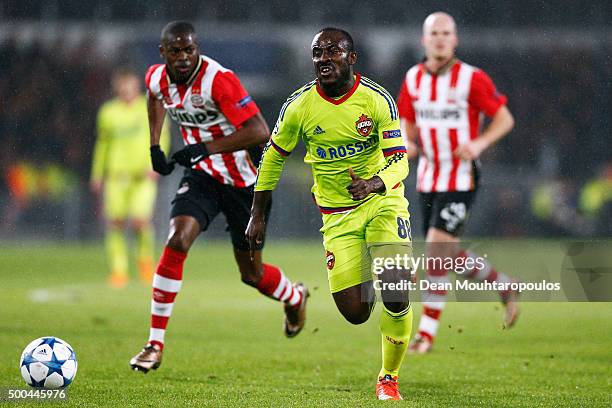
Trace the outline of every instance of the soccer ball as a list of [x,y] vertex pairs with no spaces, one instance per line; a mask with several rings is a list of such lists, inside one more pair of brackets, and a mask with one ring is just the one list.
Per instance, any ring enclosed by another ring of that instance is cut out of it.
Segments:
[[41,337],[29,343],[25,348],[22,353],[20,361],[20,367],[21,375],[28,385],[37,388],[55,389],[64,388],[71,384],[75,377],[77,369],[77,363],[76,356],[71,346],[63,340],[55,337]]

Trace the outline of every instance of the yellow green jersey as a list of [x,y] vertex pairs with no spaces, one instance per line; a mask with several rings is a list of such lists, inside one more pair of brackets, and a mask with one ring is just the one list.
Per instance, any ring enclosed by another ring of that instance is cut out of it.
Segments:
[[[110,100],[102,105],[97,115],[97,138],[94,152],[91,177],[93,181],[100,181],[105,178],[119,176],[143,177],[151,169],[149,147],[149,133],[146,98],[145,96],[139,96],[136,100],[129,104],[117,98]],[[170,139],[167,126],[164,126],[161,139],[161,146],[165,151],[169,147]]]
[[282,107],[278,119],[260,163],[255,191],[273,190],[277,185],[285,159],[295,148],[301,138],[307,150],[303,162],[311,164],[314,181],[312,193],[322,213],[331,213],[349,210],[372,198],[374,193],[360,201],[353,201],[346,188],[352,181],[348,171],[350,166],[360,178],[368,179],[376,175],[381,178],[386,188],[384,194],[391,192],[403,195],[403,181],[408,175],[408,162],[405,154],[406,150],[401,134],[397,108],[394,100],[384,88],[373,81],[357,74],[354,85],[349,92],[337,99],[326,96],[316,81],[310,82],[292,94]]

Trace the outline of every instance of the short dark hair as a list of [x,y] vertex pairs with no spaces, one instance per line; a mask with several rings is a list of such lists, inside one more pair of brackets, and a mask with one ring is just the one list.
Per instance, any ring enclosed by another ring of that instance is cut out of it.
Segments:
[[173,37],[177,36],[181,34],[190,34],[195,35],[195,29],[193,25],[189,22],[185,21],[174,21],[169,23],[162,29],[161,36],[161,41],[163,42]]
[[352,36],[345,30],[340,28],[334,27],[325,27],[318,31],[317,34],[319,34],[325,32],[337,32],[341,34],[344,38],[347,44],[347,49],[350,53],[354,51],[354,42]]

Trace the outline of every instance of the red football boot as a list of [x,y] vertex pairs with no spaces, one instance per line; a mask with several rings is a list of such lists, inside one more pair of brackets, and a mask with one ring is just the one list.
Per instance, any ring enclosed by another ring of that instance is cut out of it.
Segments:
[[397,376],[392,376],[388,374],[383,377],[379,377],[376,387],[376,395],[378,400],[403,400],[398,388]]

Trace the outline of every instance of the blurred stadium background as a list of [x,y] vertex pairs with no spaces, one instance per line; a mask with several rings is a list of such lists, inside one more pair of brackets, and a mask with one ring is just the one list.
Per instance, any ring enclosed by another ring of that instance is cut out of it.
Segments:
[[[526,1],[432,2],[320,0],[307,2],[226,0],[221,2],[187,0],[167,1],[70,0],[24,1],[7,0],[0,3],[0,145],[0,240],[37,238],[76,240],[100,239],[103,227],[88,188],[96,110],[111,95],[110,74],[117,65],[128,65],[143,73],[149,64],[160,62],[157,50],[159,31],[168,20],[187,19],[195,22],[203,52],[236,71],[261,108],[271,126],[287,94],[313,77],[309,52],[310,40],[318,28],[335,24],[353,32],[360,55],[358,69],[396,94],[405,70],[421,58],[420,25],[427,13],[441,8],[457,18],[460,40],[459,57],[486,70],[507,97],[517,123],[515,131],[483,156],[483,184],[469,224],[468,236],[522,237],[527,236],[612,236],[612,28],[612,2],[601,0],[584,3],[565,0],[554,2]],[[274,237],[317,237],[320,218],[309,197],[310,172],[297,153],[289,161],[278,192],[270,233]],[[159,237],[165,236],[170,200],[179,178],[179,171],[163,180],[156,215]],[[407,183],[415,235],[421,231],[413,171]],[[211,235],[223,235],[223,221],[218,221]],[[175,149],[181,139],[173,138]]]

